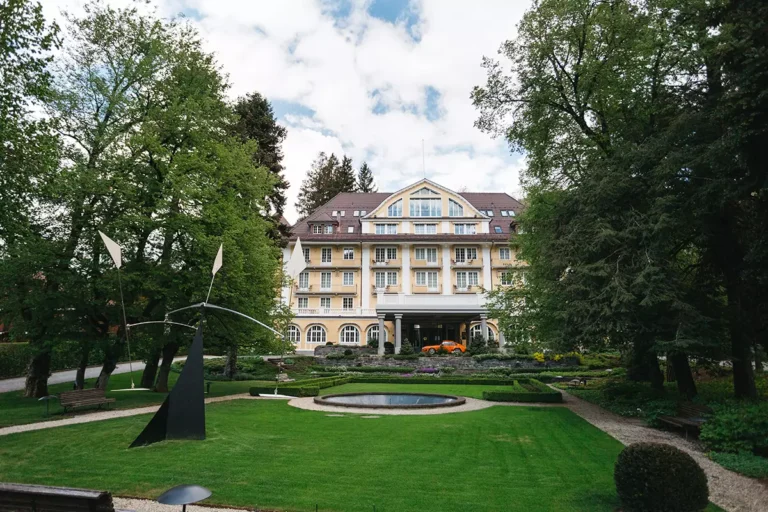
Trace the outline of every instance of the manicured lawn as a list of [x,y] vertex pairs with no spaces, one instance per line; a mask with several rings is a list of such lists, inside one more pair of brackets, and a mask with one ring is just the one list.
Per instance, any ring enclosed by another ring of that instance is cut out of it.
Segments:
[[[0,393],[0,427],[50,420],[61,419],[87,413],[96,409],[79,409],[74,413],[64,413],[57,400],[52,400],[50,404],[50,416],[45,419],[45,404],[36,399],[24,398],[21,390],[4,393]],[[115,403],[110,404],[110,408],[124,409],[140,407],[161,403],[165,399],[166,393],[156,393],[149,391],[140,391],[122,392],[113,390],[130,388],[130,373],[111,376],[106,396],[117,399]],[[249,388],[254,385],[256,381],[240,381],[222,382],[212,382],[210,397],[242,393],[248,393]],[[49,394],[55,394],[72,389],[72,383],[63,383],[49,386]],[[173,386],[179,374],[172,372],[169,376],[169,385]],[[133,372],[135,382],[140,382],[141,372]],[[85,387],[92,387],[95,379],[88,379]]]
[[[369,383],[351,383],[320,390],[321,395],[341,393],[370,392],[386,392],[433,393],[440,394],[457,395],[474,398],[481,399],[483,391],[508,391],[513,389],[513,386],[488,385],[432,384],[391,384]],[[521,388],[520,391],[526,391]]]
[[212,503],[293,510],[347,510],[403,511],[412,510],[444,512],[473,510],[566,511],[578,510],[613,511],[617,505],[611,470],[622,445],[564,408],[498,407],[467,413],[424,416],[388,416],[366,419],[357,414],[330,418],[323,413],[295,409],[283,402],[241,400],[208,406],[208,440],[201,442],[167,442],[144,448],[126,448],[150,418],[146,415],[0,437],[0,481],[36,483],[107,489],[117,494],[154,497],[173,485],[196,482],[213,490]]

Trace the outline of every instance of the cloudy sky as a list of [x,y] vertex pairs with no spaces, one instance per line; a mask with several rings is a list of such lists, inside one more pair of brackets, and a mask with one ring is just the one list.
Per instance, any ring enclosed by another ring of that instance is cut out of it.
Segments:
[[[161,16],[183,15],[193,22],[231,80],[233,97],[257,90],[271,101],[279,121],[289,129],[284,146],[286,174],[291,186],[286,216],[292,221],[296,220],[294,204],[302,178],[319,151],[350,155],[357,167],[365,159],[373,170],[380,191],[393,191],[424,176],[456,190],[507,192],[519,196],[519,170],[523,163],[521,155],[511,154],[504,140],[494,139],[473,127],[477,114],[468,97],[473,86],[484,84],[485,74],[480,65],[482,56],[495,56],[501,42],[512,37],[529,0],[243,0],[154,0]],[[49,17],[58,17],[62,8],[78,14],[85,0],[41,0]],[[127,5],[131,0],[106,0],[117,5]],[[424,168],[422,164],[422,140],[424,149]]]

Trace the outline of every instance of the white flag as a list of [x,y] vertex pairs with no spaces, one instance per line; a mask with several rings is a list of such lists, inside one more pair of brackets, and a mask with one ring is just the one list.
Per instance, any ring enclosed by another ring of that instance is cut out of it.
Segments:
[[121,249],[119,245],[107,236],[102,232],[98,231],[115,265],[118,269],[121,268],[122,263],[121,256]]
[[286,266],[286,272],[290,279],[295,279],[302,272],[303,272],[307,265],[304,256],[304,255],[300,240],[298,238],[292,254]]
[[218,251],[213,265],[212,274],[214,277],[217,272],[222,266],[223,262],[223,244],[220,246]]

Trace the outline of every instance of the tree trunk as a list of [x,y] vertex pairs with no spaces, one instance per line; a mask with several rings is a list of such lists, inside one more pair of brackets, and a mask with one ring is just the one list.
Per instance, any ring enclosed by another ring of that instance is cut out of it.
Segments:
[[225,366],[224,369],[224,373],[225,377],[231,379],[237,372],[237,363],[238,347],[235,345],[231,345],[227,347]]
[[730,335],[734,391],[736,398],[757,398],[757,393],[752,365],[751,347],[744,330],[741,301],[741,279],[735,271],[726,271],[726,290],[728,302],[727,308],[728,314],[728,327]]
[[683,353],[675,353],[672,355],[668,356],[668,361],[670,362],[676,377],[677,387],[680,394],[690,400],[694,398],[697,394],[697,390],[695,382],[693,378],[687,354]]
[[51,358],[49,350],[37,354],[33,357],[28,365],[24,396],[31,398],[40,398],[48,395],[48,389],[47,385],[50,374],[50,362]]
[[754,353],[755,371],[756,374],[761,374],[764,370],[763,365],[763,361],[761,352],[762,348],[759,343],[754,343],[753,346]]
[[105,351],[104,362],[99,376],[94,387],[98,389],[106,390],[112,373],[116,367],[119,359],[120,347],[123,345],[119,341],[111,344],[107,344]]
[[85,372],[88,365],[89,358],[91,350],[91,343],[84,343],[81,347],[81,353],[79,362],[76,374],[75,385],[75,389],[81,390],[84,389]]
[[168,383],[171,366],[173,359],[178,351],[179,347],[178,343],[167,343],[162,349],[162,360],[157,377],[157,380],[154,387],[154,391],[159,392],[168,392],[169,390]]
[[646,355],[647,359],[647,363],[649,370],[649,375],[651,387],[654,390],[661,393],[665,393],[664,382],[664,377],[659,365],[657,354],[652,350],[648,350]]
[[161,349],[158,348],[151,351],[147,359],[145,368],[144,368],[141,379],[140,387],[145,388],[152,389],[157,375],[159,362],[161,355]]
[[628,379],[635,381],[649,381],[653,390],[664,393],[664,376],[660,368],[658,361],[658,356],[653,348],[654,338],[652,334],[646,333],[640,335],[634,340],[630,357],[628,372]]

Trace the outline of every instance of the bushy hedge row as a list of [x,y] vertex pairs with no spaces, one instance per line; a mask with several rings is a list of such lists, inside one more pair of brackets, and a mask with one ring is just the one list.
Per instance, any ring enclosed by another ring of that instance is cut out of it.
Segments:
[[[278,387],[278,393],[294,396],[317,396],[319,390],[344,384],[350,382],[350,377],[345,377],[338,376],[334,377],[327,377],[303,380],[284,383],[280,383]],[[258,386],[256,387],[251,387],[249,391],[252,396],[256,396],[260,394],[270,394],[274,393],[275,386]],[[290,394],[292,393],[300,393],[298,394]]]
[[558,391],[552,389],[541,382],[534,379],[518,379],[516,388],[521,388],[526,390],[524,391],[513,390],[507,391],[483,391],[483,399],[491,401],[510,402],[529,402],[558,403],[562,402],[562,394]]
[[375,366],[348,366],[350,367],[342,366],[338,367],[324,366],[313,366],[309,369],[316,372],[333,373],[351,372],[370,373],[411,373],[415,371],[415,368],[411,367],[397,367]]
[[[0,343],[0,379],[19,377],[25,375],[27,366],[34,353],[34,348],[27,343]],[[56,343],[52,350],[50,368],[52,372],[69,369],[78,368],[80,355],[80,347],[78,342],[74,341]],[[100,348],[95,347],[90,351],[88,366],[102,365],[104,358],[104,353]],[[120,356],[120,361],[127,361],[127,354]]]
[[[297,397],[307,397],[316,396],[319,394],[320,388],[316,386],[290,387],[280,386],[278,389],[278,394]],[[257,396],[261,394],[274,394],[275,390],[275,387],[250,387],[250,396]]]
[[416,376],[410,378],[390,376],[350,376],[351,382],[358,383],[382,383],[405,384],[466,384],[471,385],[475,384],[480,385],[511,385],[515,380],[502,378],[483,378],[461,377],[438,377]]
[[578,366],[569,366],[567,367],[558,367],[554,369],[550,368],[490,368],[486,371],[490,373],[506,375],[514,375],[524,373],[530,374],[549,373],[553,373],[559,376],[563,375],[564,373],[577,372],[581,375],[585,372],[578,372],[579,368]]

